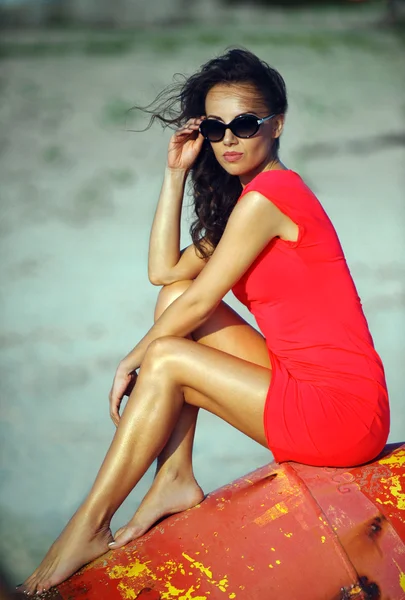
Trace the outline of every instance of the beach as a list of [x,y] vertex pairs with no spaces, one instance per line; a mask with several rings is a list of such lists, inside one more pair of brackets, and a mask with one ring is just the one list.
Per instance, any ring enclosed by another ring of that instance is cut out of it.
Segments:
[[[2,375],[1,424],[1,524],[0,555],[4,572],[14,584],[29,575],[87,493],[115,431],[109,416],[108,396],[117,363],[150,328],[159,288],[149,284],[147,273],[148,238],[162,180],[170,132],[156,125],[142,133],[130,132],[148,123],[136,110],[126,115],[129,107],[150,102],[177,72],[188,74],[230,45],[243,45],[277,68],[286,79],[290,106],[281,143],[282,162],[300,174],[317,195],[335,225],[360,296],[376,348],[384,363],[391,403],[392,424],[389,442],[405,441],[404,381],[405,281],[404,201],[405,158],[404,47],[400,37],[392,30],[378,26],[376,8],[358,7],[344,14],[334,11],[290,13],[250,11],[248,22],[241,7],[230,22],[122,32],[89,32],[83,31],[8,33],[2,43],[0,120],[2,135],[0,162],[1,194],[1,337],[0,362]],[[217,418],[201,411],[195,440],[194,463],[196,477],[206,493],[272,460],[270,453]],[[153,480],[153,466],[114,517],[113,529],[130,518]],[[183,246],[188,245],[191,196],[185,198],[182,238]],[[230,293],[225,299],[254,326],[251,316]]]

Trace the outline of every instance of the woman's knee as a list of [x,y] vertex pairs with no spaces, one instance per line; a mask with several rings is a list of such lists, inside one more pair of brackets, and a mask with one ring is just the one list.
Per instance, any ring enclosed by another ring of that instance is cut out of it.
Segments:
[[192,283],[192,280],[182,280],[177,282],[163,286],[160,291],[156,303],[154,317],[155,321],[160,317],[169,305],[173,302],[180,296],[189,288]]
[[160,378],[166,367],[170,367],[169,363],[176,359],[178,352],[184,339],[173,336],[163,336],[150,343],[146,352],[142,365],[143,368],[149,370],[156,370]]

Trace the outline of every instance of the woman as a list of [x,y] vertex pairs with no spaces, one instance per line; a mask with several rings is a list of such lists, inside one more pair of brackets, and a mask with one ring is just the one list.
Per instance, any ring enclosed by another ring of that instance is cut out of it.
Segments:
[[[375,458],[386,444],[389,428],[389,407],[382,363],[375,350],[336,232],[320,204],[298,174],[286,168],[277,155],[287,107],[285,84],[279,73],[247,51],[235,49],[210,61],[184,83],[180,91],[180,114],[173,116],[173,95],[166,100],[162,110],[149,110],[152,116],[179,127],[170,140],[166,170],[150,238],[149,273],[151,283],[163,286],[158,298],[155,324],[118,366],[110,394],[110,411],[117,431],[89,495],[49,551],[38,570],[19,588],[30,594],[48,589],[64,580],[85,563],[142,535],[161,516],[191,508],[203,499],[203,492],[194,478],[191,458],[198,408],[209,410],[272,451],[277,461],[293,460],[314,465],[345,466],[360,464]],[[114,513],[157,457],[157,470],[154,483],[132,520],[113,537],[109,525]],[[180,218],[185,181],[191,173],[197,217],[191,229],[193,244],[179,252]],[[256,317],[262,336],[221,300],[230,289]],[[130,396],[121,418],[118,410],[125,394]]]

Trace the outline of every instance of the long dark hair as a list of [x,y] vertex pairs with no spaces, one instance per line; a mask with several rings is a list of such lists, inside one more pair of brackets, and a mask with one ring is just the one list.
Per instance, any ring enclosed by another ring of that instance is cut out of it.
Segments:
[[[247,50],[238,48],[230,50],[226,53],[205,63],[198,72],[187,78],[185,77],[166,88],[157,96],[153,103],[141,109],[151,115],[149,128],[156,118],[165,126],[181,127],[188,119],[198,117],[205,114],[205,103],[206,95],[213,86],[219,83],[234,84],[249,84],[253,86],[267,106],[269,113],[285,114],[288,106],[285,82],[282,77],[276,70]],[[205,140],[201,150],[191,170],[191,181],[194,200],[195,218],[190,227],[190,232],[193,243],[202,257],[208,258],[220,240],[231,212],[242,190],[239,178],[228,173],[222,168],[216,159],[210,143]],[[279,138],[272,144],[275,158],[279,149]]]

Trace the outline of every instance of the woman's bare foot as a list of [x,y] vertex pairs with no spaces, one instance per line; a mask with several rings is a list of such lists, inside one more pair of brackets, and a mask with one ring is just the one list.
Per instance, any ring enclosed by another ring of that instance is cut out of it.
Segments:
[[111,548],[116,549],[143,535],[146,531],[162,517],[181,512],[198,504],[204,499],[204,493],[192,475],[184,479],[180,476],[175,477],[159,472],[152,485],[135,514],[128,524],[117,531],[114,537],[114,543]]
[[34,572],[22,585],[18,587],[18,591],[30,595],[39,594],[61,583],[83,566],[110,550],[108,544],[114,540],[108,525],[96,526],[90,522],[89,517],[79,510],[69,522],[61,534],[52,545],[40,565]]

